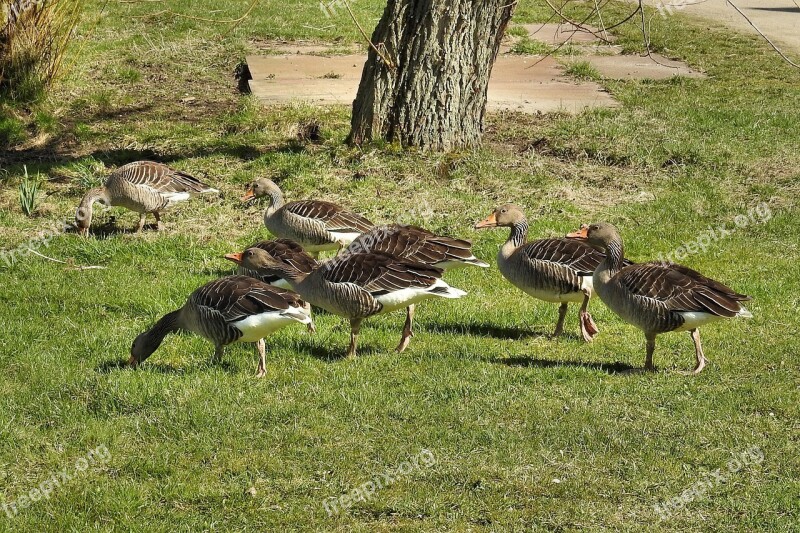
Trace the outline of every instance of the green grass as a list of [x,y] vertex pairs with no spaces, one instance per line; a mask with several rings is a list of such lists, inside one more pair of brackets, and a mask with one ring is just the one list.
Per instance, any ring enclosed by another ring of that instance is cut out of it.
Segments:
[[[11,266],[0,257],[0,416],[3,499],[10,503],[103,444],[111,455],[10,519],[0,514],[0,529],[10,531],[378,530],[537,531],[617,530],[636,531],[792,531],[800,519],[798,450],[797,281],[797,200],[800,189],[800,77],[758,41],[682,17],[653,17],[653,47],[708,73],[706,80],[601,81],[622,106],[571,115],[489,114],[484,147],[471,153],[422,154],[379,143],[360,149],[347,148],[348,109],[296,105],[266,109],[234,92],[233,70],[246,54],[270,39],[306,39],[343,43],[359,42],[346,11],[324,18],[316,2],[264,3],[236,28],[156,13],[164,9],[221,20],[238,18],[248,3],[189,2],[93,4],[76,42],[70,73],[50,99],[32,110],[16,109],[0,125],[0,140],[15,147],[1,153],[0,248],[14,250],[73,216],[81,195],[111,168],[135,159],[159,159],[206,179],[223,191],[220,197],[199,199],[166,215],[167,232],[131,234],[137,215],[115,208],[95,215],[96,238],[59,234],[36,249],[50,258],[107,268],[82,271],[32,255],[17,254]],[[560,235],[590,220],[607,220],[621,227],[631,259],[657,258],[766,201],[773,218],[739,230],[681,262],[752,296],[753,320],[718,323],[701,331],[710,366],[696,379],[677,373],[693,366],[693,351],[686,333],[658,338],[655,375],[619,373],[644,363],[644,337],[594,300],[591,308],[602,333],[588,346],[578,339],[576,309],[570,310],[566,337],[550,340],[557,307],[527,298],[504,282],[496,268],[455,271],[447,280],[470,293],[463,300],[425,303],[418,308],[416,334],[406,354],[393,354],[404,318],[400,313],[369,319],[362,329],[360,358],[342,360],[349,334],[341,319],[320,313],[314,337],[298,326],[268,338],[268,376],[257,381],[252,347],[231,346],[222,365],[211,364],[212,346],[193,335],[172,336],[137,372],[122,367],[134,336],[183,302],[194,288],[233,269],[221,256],[267,235],[261,223],[262,206],[238,203],[244,185],[258,175],[277,179],[291,198],[321,197],[351,206],[375,221],[401,220],[474,240],[476,255],[492,262],[506,232],[470,229],[497,204],[514,200],[528,212],[532,237]],[[763,462],[746,467],[662,522],[655,509],[754,445],[763,452]],[[321,504],[396,469],[425,449],[432,451],[436,464],[405,474],[340,515],[329,517]],[[24,166],[47,177],[36,219],[22,215],[17,197]],[[352,2],[361,23],[371,29],[382,11],[381,1]],[[523,2],[517,22],[543,21],[549,16],[539,3]],[[634,25],[621,27],[617,39],[627,51],[642,51]],[[322,143],[302,142],[296,132],[313,121],[320,123]],[[610,6],[604,22],[622,19],[623,6]]]
[[579,80],[598,80],[601,76],[597,70],[589,61],[583,60],[577,60],[566,64],[565,73]]

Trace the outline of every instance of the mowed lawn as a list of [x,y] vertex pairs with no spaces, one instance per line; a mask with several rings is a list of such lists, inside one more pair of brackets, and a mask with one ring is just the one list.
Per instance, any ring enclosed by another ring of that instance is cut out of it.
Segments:
[[[236,27],[177,15],[231,21],[247,10],[248,2],[92,2],[67,61],[68,74],[49,100],[25,110],[3,105],[0,140],[13,147],[1,152],[0,244],[4,250],[24,250],[39,233],[69,222],[84,191],[121,163],[156,158],[217,185],[222,195],[192,201],[165,216],[166,232],[131,233],[138,216],[120,209],[97,211],[91,239],[67,232],[31,246],[66,265],[15,251],[13,263],[0,262],[0,454],[3,507],[0,529],[10,531],[375,531],[600,531],[796,531],[800,522],[800,374],[798,363],[800,140],[800,75],[757,40],[678,15],[652,18],[653,48],[707,72],[707,79],[652,81],[599,80],[623,106],[576,115],[489,115],[483,149],[426,155],[391,145],[345,146],[350,110],[296,105],[269,109],[236,92],[233,71],[245,55],[281,39],[356,44],[360,35],[344,9],[327,19],[313,0],[260,4]],[[349,330],[340,318],[318,312],[316,335],[290,327],[267,339],[267,376],[259,381],[251,345],[229,347],[222,365],[211,363],[212,345],[193,335],[172,335],[139,370],[125,368],[131,341],[162,315],[180,306],[195,287],[234,270],[222,256],[268,235],[260,220],[265,205],[238,202],[246,183],[258,175],[276,179],[291,199],[320,198],[347,204],[378,223],[398,220],[474,241],[476,254],[493,267],[452,272],[446,280],[470,294],[462,300],[427,302],[418,307],[415,335],[407,352],[395,354],[404,316],[400,312],[366,320],[358,359],[343,359]],[[629,258],[640,261],[678,254],[681,262],[752,296],[752,320],[727,320],[701,330],[709,367],[697,378],[682,376],[695,362],[687,333],[659,336],[653,374],[626,372],[644,364],[644,336],[594,300],[590,306],[601,333],[591,345],[580,340],[576,306],[570,309],[564,338],[550,339],[558,308],[529,298],[503,281],[494,258],[508,231],[471,229],[496,206],[512,200],[525,208],[533,238],[562,235],[585,222],[606,220],[620,226]],[[24,168],[45,180],[36,217],[22,215],[17,194]],[[352,2],[355,15],[370,32],[384,6],[376,0]],[[517,11],[516,22],[544,21],[549,17],[545,4],[526,0]],[[615,30],[625,50],[639,54],[643,45],[635,23]],[[298,140],[297,131],[312,120],[321,123],[322,141]],[[628,5],[611,5],[605,23],[621,20]]]

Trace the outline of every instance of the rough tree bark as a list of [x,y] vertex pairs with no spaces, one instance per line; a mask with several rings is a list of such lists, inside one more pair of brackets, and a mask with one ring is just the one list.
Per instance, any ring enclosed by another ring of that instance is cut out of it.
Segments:
[[478,145],[482,134],[489,77],[506,28],[516,6],[516,0],[390,0],[371,39],[377,50],[371,49],[363,71],[358,93],[353,105],[350,142],[356,144],[375,139],[384,139],[430,150],[447,150]]

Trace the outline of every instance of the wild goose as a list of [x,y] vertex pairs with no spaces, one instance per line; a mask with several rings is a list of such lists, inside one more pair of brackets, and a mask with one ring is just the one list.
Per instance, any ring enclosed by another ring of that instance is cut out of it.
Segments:
[[140,218],[136,231],[142,231],[147,213],[152,213],[156,220],[158,230],[164,229],[159,216],[162,211],[190,198],[194,195],[219,192],[213,188],[184,172],[173,169],[163,164],[150,161],[139,161],[124,165],[112,173],[102,187],[91,189],[85,195],[76,211],[76,226],[81,235],[86,236],[90,227],[93,213],[93,204],[98,201],[107,206],[120,206],[139,213]]
[[[295,241],[288,239],[275,239],[273,240],[262,240],[247,248],[258,248],[268,252],[277,260],[290,264],[299,271],[308,274],[320,264],[312,257]],[[275,274],[263,273],[238,265],[237,274],[255,278],[270,285],[281,288],[291,290],[291,285],[281,277]]]
[[[318,262],[312,257],[297,243],[289,239],[276,239],[260,241],[249,247],[259,248],[268,252],[276,259],[291,265],[299,271],[308,274],[318,266]],[[284,289],[291,290],[291,286],[282,278],[274,274],[262,273],[244,267],[240,265],[237,270],[237,274],[254,278],[273,286]],[[307,327],[310,332],[315,333],[314,323],[310,322]],[[309,315],[311,314],[311,305],[305,302],[305,307]]]
[[[356,238],[343,253],[382,252],[415,262],[440,268],[445,271],[468,266],[488,267],[488,264],[478,259],[472,252],[472,245],[469,241],[437,235],[425,229],[416,226],[396,224],[389,224],[376,227]],[[415,305],[411,304],[407,309],[407,315],[403,333],[403,341],[397,348],[398,353],[404,351],[413,335],[412,329]]]
[[304,307],[304,303],[296,293],[268,285],[251,277],[239,276],[228,276],[210,282],[194,291],[183,307],[165,315],[148,330],[137,336],[132,345],[129,365],[136,367],[150,356],[161,344],[167,334],[178,331],[190,331],[207,339],[215,345],[214,361],[220,361],[226,345],[240,342],[255,342],[259,358],[257,376],[262,378],[265,374],[265,348],[264,337],[295,322],[309,324],[313,321]]
[[706,363],[698,329],[702,325],[724,318],[738,317],[751,318],[752,314],[739,302],[751,300],[749,296],[737,293],[728,287],[682,265],[656,262],[624,266],[624,252],[622,240],[616,227],[606,222],[580,226],[581,230],[568,234],[573,238],[587,240],[589,244],[605,250],[606,258],[596,269],[593,276],[594,287],[601,300],[614,312],[627,322],[636,326],[643,331],[646,339],[646,356],[645,369],[651,371],[655,370],[652,359],[655,346],[655,339],[658,334],[673,331],[688,331],[695,345],[696,365],[691,374],[696,375],[702,371]]
[[499,270],[508,281],[529,295],[546,302],[559,303],[559,316],[553,336],[561,335],[569,302],[583,302],[579,312],[580,330],[585,341],[590,342],[599,331],[588,311],[588,305],[593,292],[592,273],[605,257],[602,253],[579,241],[565,238],[550,238],[527,242],[528,222],[520,208],[512,204],[506,204],[499,207],[484,220],[475,225],[476,229],[500,227],[510,227],[511,231],[508,239],[500,249],[497,258]]
[[269,205],[264,215],[264,224],[275,237],[292,239],[297,242],[308,252],[317,254],[321,251],[338,250],[346,246],[361,234],[371,229],[375,225],[362,216],[347,210],[333,203],[317,200],[308,200],[285,203],[282,191],[273,181],[263,178],[255,181],[249,186],[241,201],[246,202],[254,198],[269,197]]
[[[301,272],[289,264],[277,260],[264,250],[251,248],[241,253],[226,255],[227,258],[250,269],[275,273],[287,280],[295,291],[305,300],[334,314],[349,319],[351,328],[351,339],[347,355],[352,358],[356,355],[357,341],[362,321],[367,317],[392,311],[435,297],[460,298],[467,293],[450,286],[441,279],[442,269],[408,261],[382,252],[346,254],[338,256],[320,265],[309,274]],[[408,344],[404,337],[400,344]]]

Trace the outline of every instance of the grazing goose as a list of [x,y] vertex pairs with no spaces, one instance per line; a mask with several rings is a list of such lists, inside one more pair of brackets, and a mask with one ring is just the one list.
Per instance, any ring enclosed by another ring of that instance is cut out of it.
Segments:
[[[312,257],[297,243],[289,239],[276,239],[274,240],[263,240],[251,246],[251,248],[259,248],[268,252],[276,259],[291,265],[299,271],[308,274],[318,266],[318,262]],[[284,289],[291,290],[291,286],[282,278],[273,274],[266,274],[246,268],[240,265],[237,270],[237,274],[254,278],[273,286]],[[315,333],[314,323],[310,322],[307,327],[310,332]],[[311,314],[311,305],[306,302],[305,307],[309,315]]]
[[254,198],[269,197],[270,204],[264,215],[264,224],[271,233],[277,237],[291,239],[298,242],[306,251],[317,254],[321,251],[338,250],[346,246],[361,234],[371,229],[375,225],[362,216],[344,209],[336,204],[324,201],[314,200],[297,201],[285,203],[282,191],[273,181],[263,178],[257,180],[250,185],[242,198],[245,202]]
[[292,323],[310,324],[312,320],[304,307],[304,302],[293,292],[268,285],[251,277],[239,276],[228,276],[210,282],[194,291],[183,307],[165,315],[150,329],[137,336],[132,345],[129,364],[135,367],[149,357],[160,345],[167,334],[181,330],[193,332],[213,342],[215,346],[214,358],[217,363],[221,359],[225,346],[238,342],[256,342],[259,359],[257,377],[265,376],[265,348],[264,337]]
[[659,262],[623,266],[624,253],[622,240],[616,227],[606,222],[588,225],[583,225],[579,231],[570,233],[569,237],[586,240],[592,245],[605,250],[606,258],[596,269],[593,276],[595,290],[605,304],[624,320],[638,327],[644,332],[646,340],[646,370],[655,370],[652,359],[655,346],[655,339],[658,334],[673,331],[688,331],[695,345],[696,365],[691,374],[700,374],[706,362],[700,340],[698,327],[723,318],[740,317],[751,319],[752,315],[740,302],[750,300],[749,296],[737,293],[728,287],[684,266]]
[[[268,252],[255,248],[250,248],[241,253],[226,255],[227,258],[250,269],[275,273],[287,280],[295,291],[305,300],[334,314],[349,319],[351,328],[351,340],[347,355],[353,358],[356,354],[357,341],[362,321],[367,317],[400,309],[433,297],[460,298],[467,293],[450,286],[441,279],[442,269],[408,261],[382,252],[349,254],[338,256],[320,265],[308,275],[286,263],[274,259]],[[400,345],[407,344],[405,333]]]
[[120,206],[139,213],[140,218],[136,231],[142,231],[147,213],[152,213],[157,221],[157,229],[163,229],[160,217],[160,212],[188,199],[197,194],[214,193],[218,191],[184,172],[175,170],[160,163],[148,161],[138,161],[122,166],[112,173],[102,187],[91,189],[84,196],[76,212],[76,225],[80,234],[86,236],[92,220],[92,206],[97,200],[107,206]]
[[[489,265],[475,257],[472,251],[472,245],[469,241],[440,236],[422,228],[410,225],[390,224],[389,225],[377,226],[356,238],[347,248],[345,253],[382,252],[411,261],[440,268],[444,271],[469,266],[488,267]],[[403,341],[397,348],[398,353],[404,351],[413,335],[412,329],[415,305],[407,307],[407,315],[403,333]]]
[[592,273],[605,257],[602,253],[579,241],[565,238],[550,238],[527,242],[528,223],[520,208],[511,203],[499,207],[484,220],[476,224],[475,229],[502,227],[510,227],[511,231],[508,239],[500,249],[497,257],[498,267],[503,276],[515,286],[534,298],[553,303],[560,303],[558,320],[553,336],[561,335],[569,302],[582,302],[579,314],[581,332],[585,341],[590,342],[599,331],[588,311],[588,304],[593,292]]

